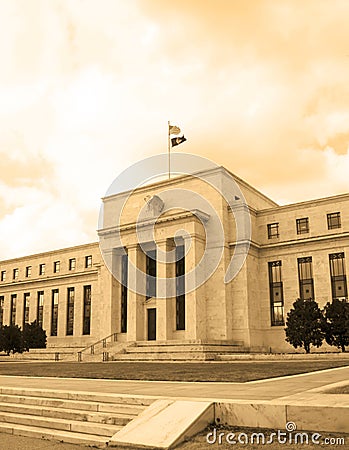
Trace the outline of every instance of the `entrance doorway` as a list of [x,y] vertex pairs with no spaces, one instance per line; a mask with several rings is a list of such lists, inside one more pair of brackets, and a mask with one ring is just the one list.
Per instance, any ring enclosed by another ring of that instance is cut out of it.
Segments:
[[156,340],[156,308],[149,308],[151,309],[147,309],[147,314],[148,332],[148,340]]

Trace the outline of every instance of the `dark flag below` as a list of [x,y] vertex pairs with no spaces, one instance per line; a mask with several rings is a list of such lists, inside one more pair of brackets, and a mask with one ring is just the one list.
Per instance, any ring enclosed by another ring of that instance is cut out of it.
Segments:
[[171,139],[172,147],[176,146],[186,141],[187,140],[184,136],[184,135],[181,137],[176,137]]

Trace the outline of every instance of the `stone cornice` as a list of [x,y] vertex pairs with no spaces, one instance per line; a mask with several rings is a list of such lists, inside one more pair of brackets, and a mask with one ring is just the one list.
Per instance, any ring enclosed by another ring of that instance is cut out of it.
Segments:
[[99,236],[104,236],[118,232],[122,232],[136,229],[137,228],[150,226],[168,222],[186,219],[197,220],[200,218],[205,222],[209,220],[210,216],[206,213],[202,211],[194,209],[195,210],[161,216],[156,219],[149,219],[142,222],[136,224],[135,222],[130,223],[119,226],[115,226],[102,229],[98,231]]
[[51,256],[55,256],[62,253],[66,253],[68,252],[81,250],[100,246],[98,242],[93,242],[91,243],[83,244],[71,247],[67,247],[60,249],[50,250],[50,251],[33,254],[16,258],[9,259],[0,261],[0,265],[7,263],[5,264],[19,263],[22,261],[27,261],[31,259],[42,258]]
[[263,216],[275,213],[306,208],[314,207],[327,204],[335,204],[339,202],[349,201],[349,193],[344,193],[346,194],[341,194],[317,199],[300,202],[293,203],[280,206],[260,210],[256,211],[258,216]]
[[[260,244],[254,241],[250,242],[251,247],[254,247],[260,250],[276,248],[288,247],[293,246],[316,243],[320,242],[324,242],[336,239],[340,239],[340,240],[349,238],[349,232],[344,233],[335,234],[312,237],[303,238],[295,240],[291,240],[279,242],[264,244]],[[236,242],[230,242],[228,246],[232,247],[236,245]],[[348,244],[349,246],[349,241]]]
[[4,282],[0,283],[0,289],[5,288],[21,286],[28,284],[42,283],[49,282],[51,283],[56,282],[56,283],[60,280],[65,280],[70,279],[76,277],[80,278],[85,277],[92,275],[98,275],[98,270],[89,270],[91,271],[77,272],[56,276],[49,276],[37,278],[30,278],[22,280],[16,280],[9,282]]

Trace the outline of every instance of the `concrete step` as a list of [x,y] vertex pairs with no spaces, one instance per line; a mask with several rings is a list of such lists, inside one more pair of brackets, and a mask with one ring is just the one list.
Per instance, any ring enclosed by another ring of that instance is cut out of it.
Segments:
[[48,352],[33,353],[31,352],[17,353],[13,355],[12,359],[19,360],[23,360],[28,361],[26,360],[49,361],[76,361],[77,357],[75,352],[64,352],[46,351]]
[[158,340],[152,340],[150,341],[138,341],[134,342],[134,346],[138,347],[155,346],[162,346],[166,347],[170,345],[177,346],[184,345],[182,346],[191,345],[195,346],[200,345],[207,346],[205,345],[220,346],[242,346],[244,341],[237,341],[215,340],[168,340],[164,341]]
[[68,432],[60,430],[56,430],[40,427],[36,427],[6,423],[0,423],[0,432],[16,435],[60,441],[75,444],[87,445],[102,448],[104,448],[109,441],[110,437],[108,436],[99,436],[86,433]]
[[126,354],[137,353],[185,353],[191,352],[218,353],[230,353],[239,350],[240,346],[236,345],[237,346],[203,345],[174,345],[160,346],[154,345],[152,346],[143,346],[131,347],[126,350]]
[[132,421],[150,405],[156,399],[137,396],[86,392],[43,389],[33,389],[6,387],[0,387],[0,432],[39,437],[74,443],[105,447],[111,437]]
[[139,414],[123,414],[118,412],[110,414],[106,413],[81,411],[54,407],[47,408],[40,406],[26,405],[14,403],[4,403],[0,402],[0,414],[5,412],[22,414],[53,418],[60,418],[69,420],[89,422],[96,423],[124,426]]
[[19,405],[23,406],[31,406],[41,408],[52,408],[52,412],[56,409],[71,411],[78,415],[83,411],[85,414],[93,412],[118,414],[121,416],[131,417],[137,415],[145,409],[145,406],[141,405],[130,405],[119,403],[112,404],[108,403],[103,403],[83,401],[78,401],[62,399],[18,395],[0,394],[0,410],[2,410],[1,405],[14,405],[14,407]]
[[166,352],[162,352],[160,353],[156,352],[152,353],[142,352],[137,353],[113,354],[108,357],[112,361],[176,361],[201,361],[214,360],[215,358],[215,353],[193,352],[172,353]]
[[0,423],[6,423],[36,427],[46,428],[65,431],[106,436],[111,436],[121,429],[121,426],[116,425],[86,422],[56,418],[38,416],[15,413],[4,412],[0,412]]
[[[48,389],[41,389],[33,388],[29,389],[13,387],[0,387],[0,395],[10,395],[27,397],[31,398],[33,397],[58,400],[70,400],[78,402],[89,402],[94,404],[99,403],[127,405],[136,405],[147,406],[153,403],[154,399],[141,396],[124,394],[126,395],[110,394],[105,394],[97,392],[68,391]],[[94,405],[97,407],[96,411],[98,410],[98,406]]]

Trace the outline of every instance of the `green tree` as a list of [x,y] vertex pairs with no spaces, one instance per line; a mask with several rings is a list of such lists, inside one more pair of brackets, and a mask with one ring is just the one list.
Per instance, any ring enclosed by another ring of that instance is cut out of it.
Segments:
[[6,325],[1,327],[0,332],[0,350],[6,352],[8,356],[12,350],[13,353],[19,352],[17,353],[22,353],[24,349],[23,344],[23,338],[21,330],[17,325],[12,325],[8,326]]
[[327,303],[324,308],[324,327],[325,339],[328,344],[332,346],[335,346],[345,352],[345,347],[349,345],[349,303],[345,300],[334,299],[331,303]]
[[298,299],[293,303],[293,308],[288,312],[285,331],[286,333],[286,341],[288,342],[296,348],[300,347],[305,349],[306,353],[310,353],[310,346],[313,345],[317,347],[321,347],[324,338],[323,325],[323,315],[316,301],[309,299],[306,300]]
[[35,348],[46,348],[46,343],[47,339],[46,332],[42,328],[42,327],[38,325],[37,321],[35,321],[30,324],[25,324],[23,332],[23,344],[25,349],[27,350]]

